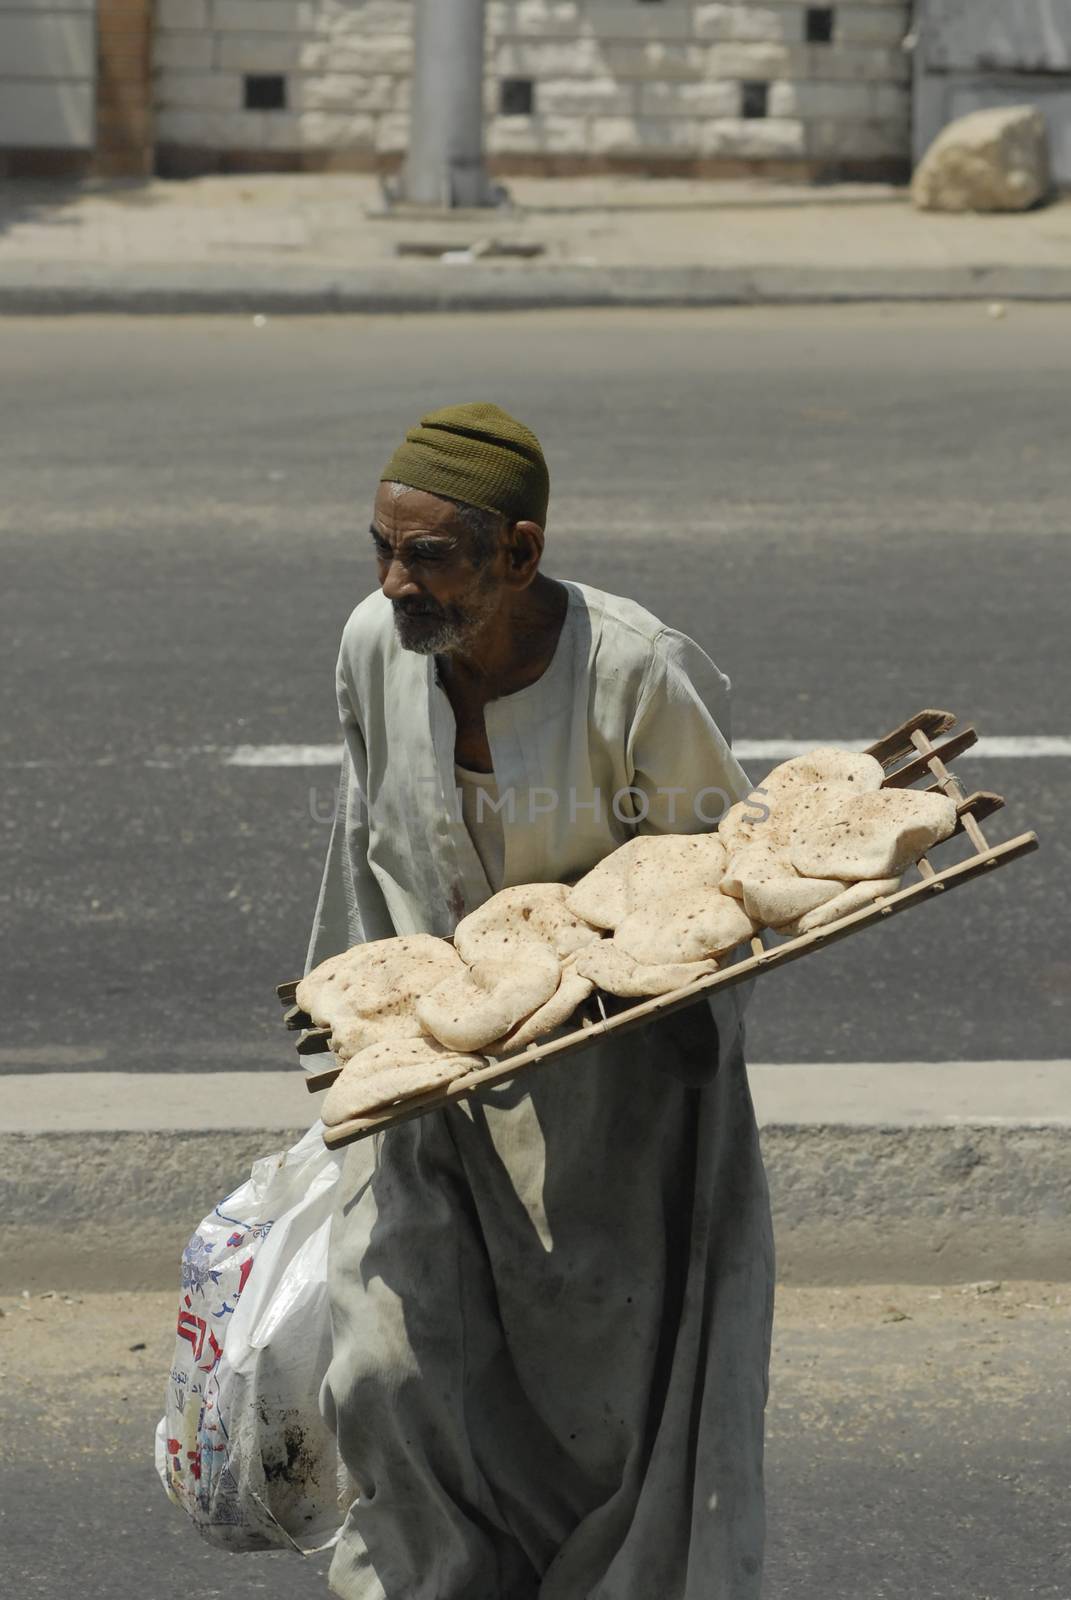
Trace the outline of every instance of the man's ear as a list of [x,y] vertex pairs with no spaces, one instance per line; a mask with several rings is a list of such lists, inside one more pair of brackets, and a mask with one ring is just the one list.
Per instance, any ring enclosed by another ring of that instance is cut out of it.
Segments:
[[521,586],[530,583],[537,573],[544,546],[544,530],[536,523],[529,521],[519,521],[510,528],[507,536],[509,577]]

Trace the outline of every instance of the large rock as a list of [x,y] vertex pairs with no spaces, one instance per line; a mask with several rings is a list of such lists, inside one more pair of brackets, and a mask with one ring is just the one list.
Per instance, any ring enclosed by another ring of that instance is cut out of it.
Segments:
[[917,167],[912,184],[913,201],[921,209],[951,212],[973,211],[982,212],[1026,210],[1047,196],[1050,184],[1049,152],[1046,122],[1037,107],[1027,105],[976,111],[953,122],[942,130]]

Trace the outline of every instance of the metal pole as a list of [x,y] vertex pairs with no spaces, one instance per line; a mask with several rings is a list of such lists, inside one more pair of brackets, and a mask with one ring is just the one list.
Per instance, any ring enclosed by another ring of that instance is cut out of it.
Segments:
[[404,202],[447,209],[488,206],[500,203],[503,192],[488,180],[483,159],[483,101],[485,0],[414,0],[414,62],[409,147],[398,196]]

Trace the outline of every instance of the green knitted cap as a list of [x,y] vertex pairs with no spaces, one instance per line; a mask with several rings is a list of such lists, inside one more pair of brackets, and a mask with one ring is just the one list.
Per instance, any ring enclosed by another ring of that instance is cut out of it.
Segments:
[[545,527],[549,490],[549,474],[539,441],[532,432],[494,404],[467,403],[441,408],[423,417],[419,426],[412,428],[381,474],[381,481],[395,482],[504,515],[512,523],[526,519]]

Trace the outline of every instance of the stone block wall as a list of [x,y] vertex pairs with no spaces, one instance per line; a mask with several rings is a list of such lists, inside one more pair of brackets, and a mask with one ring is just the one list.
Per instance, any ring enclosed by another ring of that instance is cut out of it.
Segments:
[[[714,176],[753,171],[800,177],[907,176],[910,151],[910,60],[902,47],[911,9],[906,0],[846,0],[823,7],[778,0],[489,0],[486,86],[487,148],[493,169],[563,174],[615,170]],[[154,58],[158,170],[169,172],[263,168],[389,170],[401,163],[407,139],[412,15],[409,0],[156,0]]]

